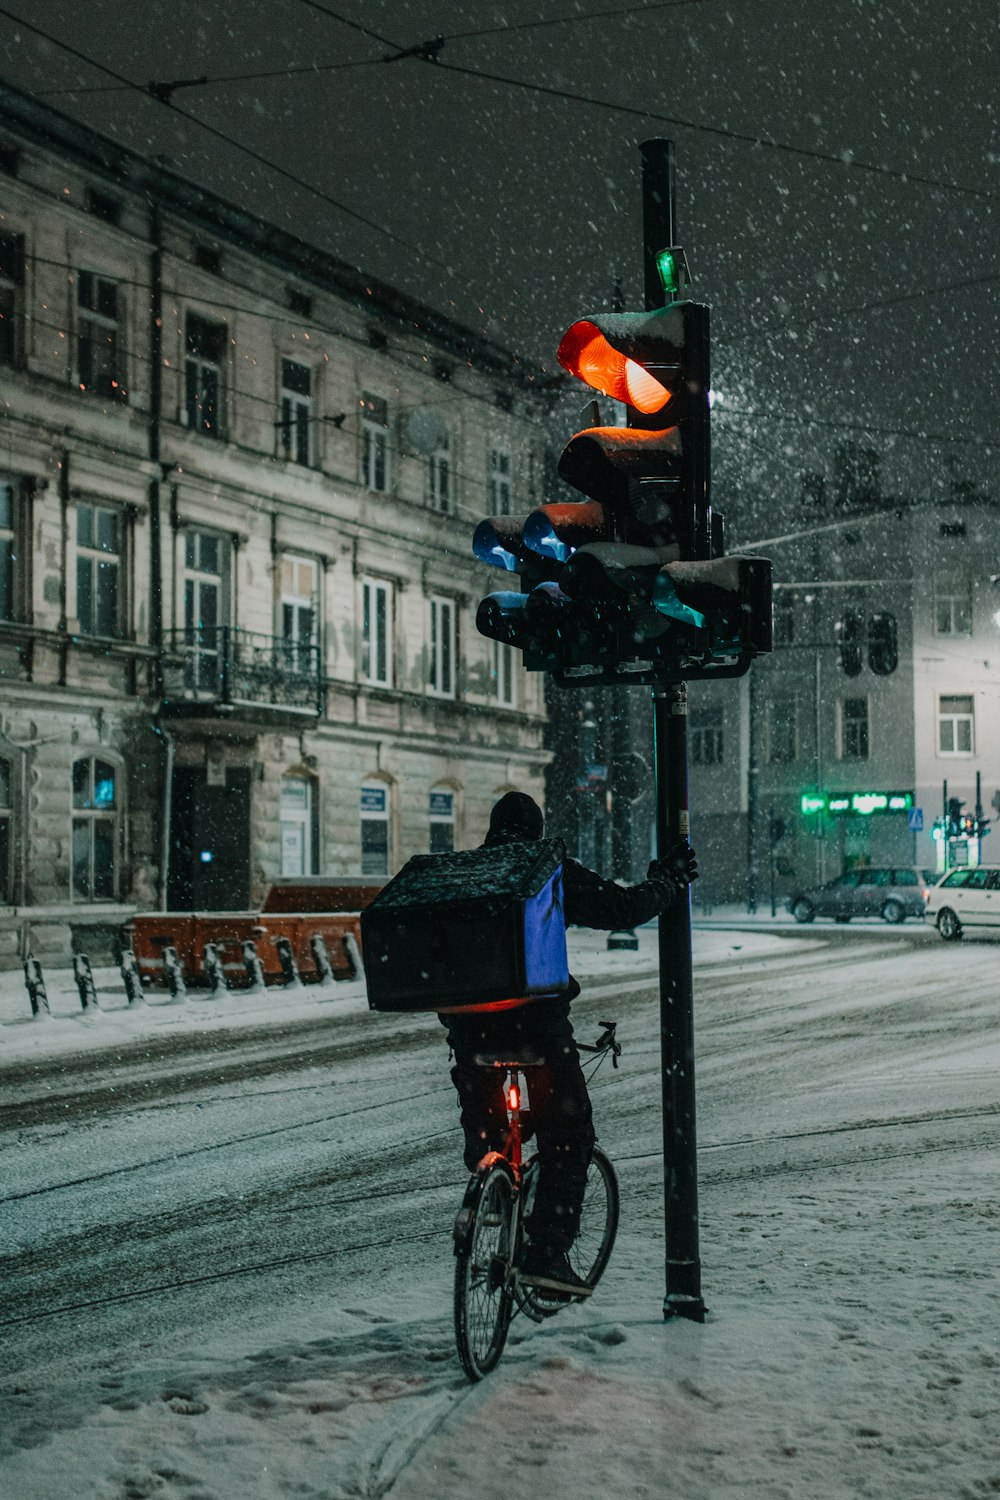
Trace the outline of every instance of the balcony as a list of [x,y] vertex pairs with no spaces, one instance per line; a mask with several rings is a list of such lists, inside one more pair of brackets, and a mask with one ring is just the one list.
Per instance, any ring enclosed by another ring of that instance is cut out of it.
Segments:
[[287,638],[270,636],[230,626],[202,626],[169,632],[164,645],[164,708],[176,717],[194,713],[203,716],[221,712],[247,719],[290,719],[315,718],[321,713],[323,689],[319,647]]

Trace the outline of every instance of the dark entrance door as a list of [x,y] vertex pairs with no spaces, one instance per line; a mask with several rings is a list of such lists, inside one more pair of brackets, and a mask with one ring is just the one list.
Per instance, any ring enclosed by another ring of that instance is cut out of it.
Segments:
[[180,767],[174,770],[171,818],[171,862],[168,885],[168,903],[171,910],[247,910],[250,897],[250,771],[246,768],[227,768],[225,786],[208,785],[205,768]]

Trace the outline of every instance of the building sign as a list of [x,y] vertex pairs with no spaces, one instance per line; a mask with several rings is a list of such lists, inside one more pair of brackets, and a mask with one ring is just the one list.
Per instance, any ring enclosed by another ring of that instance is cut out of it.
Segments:
[[914,806],[914,794],[909,791],[864,791],[849,793],[831,793],[823,791],[804,792],[800,797],[800,811],[805,815],[827,812],[832,815],[854,814],[864,816],[887,813],[910,813]]
[[439,818],[452,819],[453,813],[454,793],[442,791],[431,791],[429,795],[429,816],[433,818]]
[[360,789],[360,809],[363,814],[383,817],[386,813],[386,788],[365,786]]

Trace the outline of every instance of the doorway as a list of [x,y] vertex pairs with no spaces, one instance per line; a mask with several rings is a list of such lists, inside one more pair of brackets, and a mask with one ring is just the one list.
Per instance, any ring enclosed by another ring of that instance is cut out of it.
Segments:
[[250,902],[250,768],[226,767],[224,785],[208,785],[205,767],[181,767],[174,770],[171,818],[171,859],[168,883],[168,903],[170,910],[247,910]]

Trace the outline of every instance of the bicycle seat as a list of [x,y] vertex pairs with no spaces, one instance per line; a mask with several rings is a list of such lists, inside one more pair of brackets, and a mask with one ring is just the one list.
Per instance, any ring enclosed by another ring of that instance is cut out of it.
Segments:
[[532,1051],[525,1051],[519,1056],[513,1059],[504,1053],[478,1053],[474,1055],[474,1062],[476,1066],[487,1068],[497,1068],[507,1071],[545,1065],[546,1059]]

